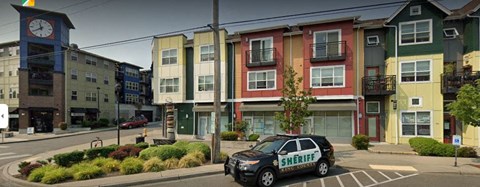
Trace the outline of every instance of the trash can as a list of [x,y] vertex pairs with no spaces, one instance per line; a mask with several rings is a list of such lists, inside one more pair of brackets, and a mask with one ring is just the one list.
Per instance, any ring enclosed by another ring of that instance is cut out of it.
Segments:
[[136,137],[136,144],[143,142],[145,142],[145,137],[141,135],[140,135]]

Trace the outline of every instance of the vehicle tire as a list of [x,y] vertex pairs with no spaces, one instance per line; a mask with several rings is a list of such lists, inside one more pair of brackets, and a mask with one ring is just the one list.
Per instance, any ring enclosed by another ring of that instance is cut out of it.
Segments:
[[257,181],[257,185],[261,187],[269,187],[274,185],[277,179],[276,176],[275,172],[271,169],[267,168],[267,169],[262,170],[258,176]]
[[327,161],[323,159],[322,159],[318,161],[316,167],[315,171],[315,175],[320,176],[318,177],[323,177],[327,175],[329,171],[329,165]]

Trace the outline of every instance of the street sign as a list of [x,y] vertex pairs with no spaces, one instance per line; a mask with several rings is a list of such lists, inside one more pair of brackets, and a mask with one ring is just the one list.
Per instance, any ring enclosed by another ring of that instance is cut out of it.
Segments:
[[452,144],[456,146],[460,146],[462,144],[461,141],[461,136],[459,135],[453,135],[453,139]]
[[9,116],[8,105],[4,104],[0,104],[0,128],[4,128],[2,129],[8,128]]

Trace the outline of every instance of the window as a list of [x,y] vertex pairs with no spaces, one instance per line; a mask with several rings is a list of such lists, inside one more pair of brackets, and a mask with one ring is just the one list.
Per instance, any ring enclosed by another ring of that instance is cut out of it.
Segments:
[[200,49],[200,61],[203,62],[212,62],[214,59],[214,46],[212,45],[208,45],[206,46],[201,46]]
[[10,99],[15,98],[17,98],[17,92],[18,88],[10,88],[9,93],[9,97]]
[[19,46],[15,46],[13,47],[9,47],[9,56],[15,56],[19,55],[20,51],[19,53]]
[[379,38],[376,34],[375,36],[368,36],[367,39],[367,46],[375,46],[379,44]]
[[421,5],[416,5],[418,6],[411,6],[410,9],[410,16],[421,15]]
[[420,97],[414,97],[410,98],[409,106],[412,107],[421,107],[422,105],[422,98]]
[[311,87],[315,88],[328,87],[343,87],[344,85],[344,76],[345,66],[326,66],[322,67],[312,67],[311,70]]
[[3,77],[4,73],[4,67],[0,67],[0,77]]
[[138,102],[138,95],[134,94],[126,94],[126,104],[134,104]]
[[110,76],[106,75],[104,77],[104,84],[107,84],[108,86],[109,82],[109,77]]
[[3,53],[5,52],[4,48],[0,48],[0,57],[5,56]]
[[422,20],[420,21],[416,21],[400,23],[400,45],[417,44],[431,43],[432,41],[432,30],[431,32],[432,24],[432,20]]
[[402,125],[402,135],[407,136],[430,136],[431,134],[431,112],[429,111],[419,111],[415,112],[403,112],[401,113]]
[[109,62],[108,61],[104,61],[103,64],[104,64],[104,68],[107,69],[109,68]]
[[285,150],[289,153],[291,152],[295,152],[299,150],[298,149],[297,146],[296,141],[291,141],[287,143],[287,145],[286,143],[282,149],[282,151]]
[[74,51],[71,51],[71,60],[73,61],[77,61],[78,59],[78,53]]
[[305,150],[314,149],[317,147],[315,145],[311,140],[307,139],[305,140],[300,140],[301,150]]
[[430,60],[422,60],[424,61],[405,62],[401,62],[401,82],[425,82],[430,81]]
[[4,99],[4,94],[3,89],[0,89],[0,99]]
[[268,62],[273,61],[273,38],[263,38],[261,39],[254,39],[250,40],[250,51],[251,49],[250,56],[250,63],[261,62]]
[[87,64],[91,65],[96,66],[97,62],[97,58],[95,57],[90,56],[86,56],[86,64]]
[[177,64],[177,49],[167,49],[162,51],[162,65],[175,64]]
[[86,101],[97,101],[97,94],[93,92],[88,92],[90,93],[86,93]]
[[314,34],[314,42],[313,57],[316,58],[320,58],[332,56],[340,56],[341,50],[341,30],[332,30],[328,31],[324,31],[316,32]]
[[139,83],[128,81],[125,82],[126,89],[131,90],[138,91],[139,89]]
[[72,91],[71,100],[77,100],[77,95],[78,97],[77,92],[77,91]]
[[108,95],[109,94],[104,94],[104,102],[109,102]]
[[260,71],[248,72],[248,89],[246,90],[264,90],[275,89],[276,85],[276,72],[275,70],[272,70],[268,71]]
[[96,78],[97,78],[95,73],[88,73],[87,71],[86,76],[86,81],[95,83],[96,82]]
[[179,91],[179,78],[172,78],[168,79],[160,79],[160,93],[174,93]]
[[77,80],[78,76],[78,71],[76,69],[72,69],[71,72],[71,79]]
[[443,29],[444,37],[444,38],[448,39],[452,39],[457,38],[455,37],[459,35],[459,34],[457,30],[455,29],[457,28],[445,28],[447,29]]
[[127,76],[138,78],[139,77],[139,73],[138,69],[134,69],[126,67],[125,70]]
[[209,75],[205,76],[199,76],[198,79],[198,91],[213,91],[214,89],[214,82],[213,75]]
[[376,101],[372,101],[370,102],[366,102],[367,113],[376,113],[376,114],[380,113],[380,102]]

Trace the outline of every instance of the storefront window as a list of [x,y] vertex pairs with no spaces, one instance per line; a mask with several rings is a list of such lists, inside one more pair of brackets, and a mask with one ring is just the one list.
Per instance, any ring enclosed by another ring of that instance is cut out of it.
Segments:
[[314,112],[313,117],[314,115],[314,134],[323,136],[332,137],[352,137],[352,113],[349,111],[343,111],[341,112]]

